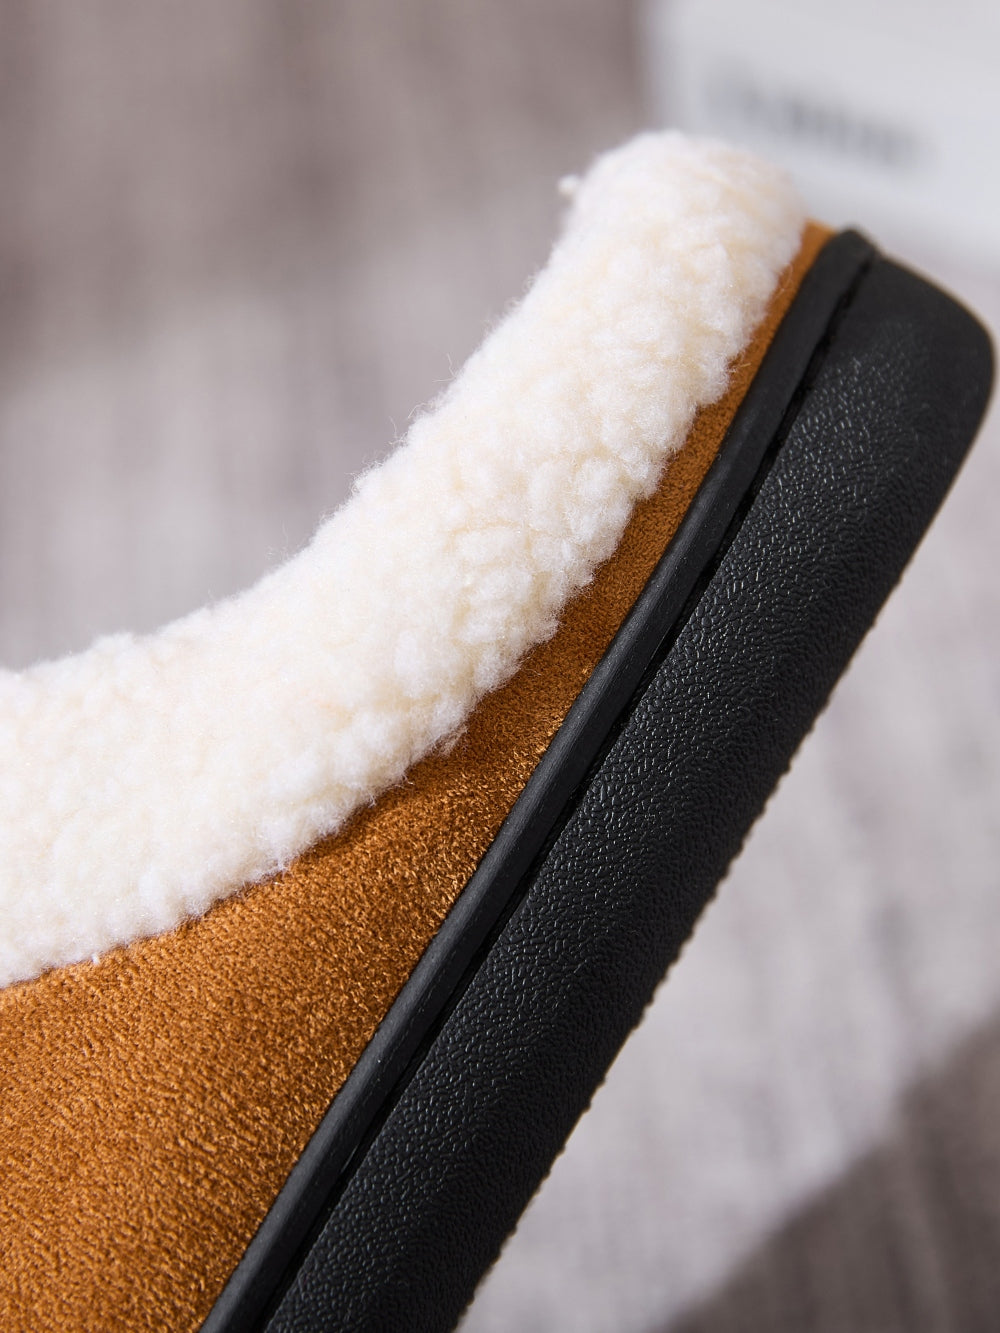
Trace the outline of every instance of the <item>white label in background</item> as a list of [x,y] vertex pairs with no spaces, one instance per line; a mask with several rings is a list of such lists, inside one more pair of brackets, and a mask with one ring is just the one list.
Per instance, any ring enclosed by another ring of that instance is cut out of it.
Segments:
[[970,251],[1000,267],[1000,5],[954,0],[950,4],[841,1],[838,5],[797,0],[647,0],[644,30],[644,55],[653,107],[663,122],[745,143],[792,170],[816,215],[836,225],[855,223],[952,250]]

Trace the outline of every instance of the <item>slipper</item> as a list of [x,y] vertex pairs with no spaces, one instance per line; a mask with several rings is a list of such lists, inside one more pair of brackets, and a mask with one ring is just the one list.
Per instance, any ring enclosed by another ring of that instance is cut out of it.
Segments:
[[983,414],[992,377],[989,339],[967,311],[852,232],[835,235],[810,222],[783,175],[740,151],[670,133],[641,136],[566,185],[571,210],[546,270],[384,465],[365,476],[307,549],[247,593],[140,639],[118,635],[77,656],[0,678],[0,1118],[0,1327],[19,1329],[424,1330],[452,1327],[663,976],[942,501]]

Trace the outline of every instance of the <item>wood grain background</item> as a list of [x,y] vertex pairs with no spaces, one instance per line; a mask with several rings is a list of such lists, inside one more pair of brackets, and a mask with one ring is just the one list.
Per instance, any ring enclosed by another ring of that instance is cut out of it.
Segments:
[[[99,633],[144,628],[243,586],[304,541],[361,468],[382,455],[543,261],[560,211],[554,182],[644,123],[636,15],[628,0],[510,0],[504,4],[392,0],[267,4],[260,0],[0,0],[0,655],[8,667],[83,646]],[[995,514],[1000,475],[994,422],[911,570],[681,961],[468,1313],[465,1331],[634,1330],[638,1333],[987,1330],[1000,1327],[1000,611]],[[995,319],[1000,315],[1000,280],[951,268],[937,271]]]

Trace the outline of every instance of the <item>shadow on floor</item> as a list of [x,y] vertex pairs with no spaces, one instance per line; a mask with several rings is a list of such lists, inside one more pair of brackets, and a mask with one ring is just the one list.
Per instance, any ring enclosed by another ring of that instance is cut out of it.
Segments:
[[714,1295],[661,1329],[660,1333],[993,1333],[1000,1328],[1000,1017],[962,1045],[944,1066],[917,1083],[901,1104],[889,1138],[863,1158],[848,1173],[769,1238]]

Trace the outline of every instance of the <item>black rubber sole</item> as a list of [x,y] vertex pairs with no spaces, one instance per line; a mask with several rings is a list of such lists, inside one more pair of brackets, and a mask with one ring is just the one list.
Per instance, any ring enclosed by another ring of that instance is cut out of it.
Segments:
[[447,1329],[454,1323],[632,1027],[925,529],[962,459],[986,403],[991,375],[989,340],[971,317],[930,286],[881,258],[855,233],[830,241],[807,275],[681,528],[474,875],[341,1090],[204,1326],[204,1332]]

